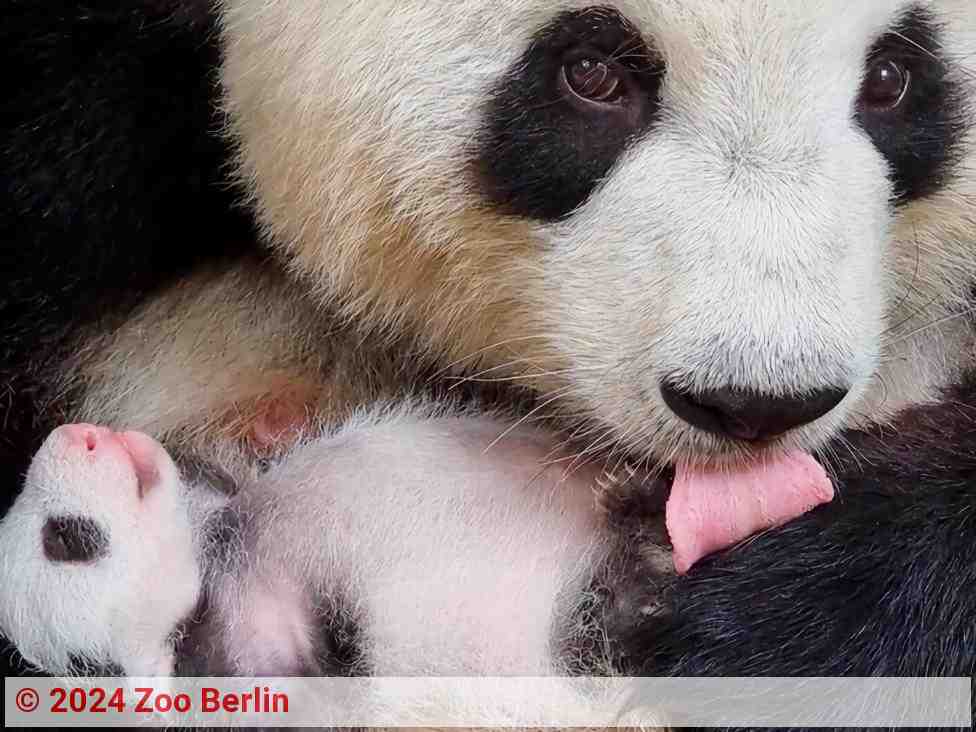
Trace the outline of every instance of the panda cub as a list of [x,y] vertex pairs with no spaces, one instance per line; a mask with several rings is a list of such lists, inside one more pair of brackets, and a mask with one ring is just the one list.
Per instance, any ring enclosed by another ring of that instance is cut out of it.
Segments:
[[[214,465],[196,474],[181,470],[160,443],[144,434],[74,423],[54,430],[33,460],[24,492],[0,527],[0,629],[39,668],[63,674],[78,666],[120,668],[127,676],[170,675],[175,671],[240,676],[333,675],[556,675],[613,671],[605,624],[614,597],[627,597],[628,582],[637,581],[649,598],[656,583],[670,574],[666,537],[653,534],[661,519],[625,503],[615,509],[598,505],[600,470],[591,464],[567,467],[551,434],[530,426],[509,427],[500,415],[404,402],[363,414],[336,431],[301,440],[265,470],[255,469],[242,486]],[[804,512],[833,498],[833,488],[819,464],[795,458],[787,471],[772,465],[748,493],[730,488],[740,477],[714,472],[703,487],[726,504],[723,516],[700,515],[687,535],[669,519],[677,570],[682,574],[706,555],[787,520],[758,486],[772,482],[795,497],[793,511]],[[689,490],[678,478],[667,505],[668,517],[680,515]],[[642,523],[643,541],[635,542],[623,513]],[[713,546],[694,543],[701,535],[717,537]],[[177,628],[190,629],[179,648]]]
[[136,432],[120,434],[85,425],[65,425],[51,434],[31,465],[25,489],[0,526],[0,585],[4,588],[0,602],[0,628],[38,668],[65,675],[80,667],[116,665],[131,675],[158,676],[172,673],[174,658],[170,637],[177,623],[193,613],[200,590],[199,544],[193,524],[219,503],[201,493],[181,491],[176,468],[156,441]]
[[615,544],[594,503],[595,471],[585,467],[569,476],[559,462],[540,469],[551,457],[551,440],[530,427],[511,432],[488,452],[484,449],[500,432],[496,419],[404,408],[365,416],[338,432],[305,441],[247,486],[235,490],[201,475],[185,480],[163,446],[143,434],[77,424],[55,429],[34,458],[22,496],[0,526],[0,628],[32,663],[51,673],[107,668],[138,676],[196,672],[250,676],[323,675],[547,675],[570,670],[574,654],[595,630],[585,622],[584,607]]

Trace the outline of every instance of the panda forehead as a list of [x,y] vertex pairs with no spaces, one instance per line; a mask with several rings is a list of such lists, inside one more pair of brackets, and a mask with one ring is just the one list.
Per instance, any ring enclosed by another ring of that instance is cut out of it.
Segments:
[[[861,58],[873,41],[914,9],[923,9],[938,17],[941,5],[951,6],[956,0],[863,0],[854,4],[846,0],[782,0],[578,0],[507,0],[482,4],[472,1],[457,3],[438,2],[384,3],[375,10],[385,17],[378,27],[394,55],[427,54],[437,49],[453,61],[480,59],[489,69],[518,57],[544,27],[565,14],[592,8],[605,8],[617,11],[666,59],[678,64],[707,55],[717,56],[744,49],[766,50],[806,48],[810,50],[829,49],[833,58],[846,48]],[[428,62],[440,63],[429,55]],[[428,65],[418,57],[420,67]]]
[[705,58],[751,52],[794,53],[798,48],[813,51],[830,49],[831,58],[860,58],[878,37],[913,10],[924,9],[937,13],[937,4],[929,0],[866,0],[856,3],[840,0],[770,2],[766,0],[575,0],[561,3],[515,2],[511,23],[521,27],[508,38],[516,38],[528,32],[530,38],[540,24],[566,13],[596,7],[615,9],[671,64],[678,65]]
[[[869,53],[886,33],[910,23],[954,17],[956,0],[864,0],[855,4],[844,0],[785,0],[779,3],[768,0],[568,0],[564,2],[513,0],[504,4],[486,3],[467,17],[428,31],[416,31],[421,35],[456,35],[441,46],[472,71],[473,88],[494,93],[499,75],[511,74],[523,62],[525,52],[574,12],[596,9],[612,10],[666,66],[666,90],[668,104],[720,110],[727,104],[743,109],[758,105],[768,112],[771,102],[780,99],[784,110],[795,110],[797,100],[809,105],[810,120],[822,113],[847,118],[851,98],[860,82]],[[425,83],[441,78],[436,87],[443,90],[451,74],[426,68]],[[731,98],[744,84],[756,94]],[[935,30],[926,26],[917,35],[930,38]],[[441,61],[419,62],[418,69],[432,62],[442,69]]]
[[823,0],[816,2],[789,0],[774,3],[767,0],[615,0],[611,4],[645,30],[666,39],[675,35],[708,39],[722,44],[731,37],[739,44],[744,40],[741,34],[755,31],[767,36],[772,29],[784,36],[794,36],[809,31],[819,32],[820,36],[875,34],[912,8],[930,5],[931,2],[914,2],[910,0],[864,0],[856,4],[843,0]]

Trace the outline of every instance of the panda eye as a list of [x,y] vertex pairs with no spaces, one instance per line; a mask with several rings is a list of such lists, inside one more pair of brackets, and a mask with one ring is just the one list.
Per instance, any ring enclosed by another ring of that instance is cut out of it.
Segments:
[[881,58],[875,60],[869,67],[862,87],[859,101],[861,106],[874,111],[891,111],[899,107],[905,99],[912,82],[911,73],[907,67],[892,58]]
[[618,103],[625,97],[628,89],[625,70],[612,61],[593,56],[584,56],[570,61],[562,65],[560,82],[572,96],[584,103],[600,105],[610,105]]
[[598,189],[619,159],[657,121],[666,71],[665,60],[632,23],[617,10],[605,5],[560,13],[536,31],[525,51],[494,84],[483,108],[482,126],[473,149],[473,171],[482,194],[508,214],[548,222],[560,221],[580,207]]
[[56,563],[90,563],[108,554],[109,539],[100,526],[91,519],[74,516],[49,517],[42,530],[42,541],[45,557],[50,561]]

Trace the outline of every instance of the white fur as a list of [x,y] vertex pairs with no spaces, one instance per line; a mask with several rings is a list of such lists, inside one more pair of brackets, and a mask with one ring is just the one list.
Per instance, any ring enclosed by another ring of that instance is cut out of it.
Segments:
[[[966,302],[976,267],[971,251],[976,213],[976,140],[966,139],[954,177],[938,194],[895,211],[885,161],[852,116],[869,49],[912,5],[906,0],[764,2],[760,0],[617,0],[610,2],[648,38],[667,63],[659,121],[614,168],[603,186],[562,225],[533,225],[488,211],[469,173],[468,161],[488,91],[523,52],[533,33],[560,12],[593,3],[543,0],[326,4],[223,0],[227,102],[245,179],[271,241],[324,298],[363,323],[411,332],[445,362],[470,357],[463,365],[496,367],[491,376],[513,375],[608,428],[596,441],[656,460],[707,459],[730,447],[691,429],[667,410],[657,387],[666,375],[697,388],[736,386],[780,394],[839,385],[853,390],[837,411],[786,439],[789,446],[811,449],[845,426],[889,418],[907,405],[933,399],[972,359],[972,332],[954,313]],[[958,83],[973,94],[976,12],[967,0],[923,1],[942,25]]]
[[[609,545],[596,505],[594,473],[586,468],[567,476],[565,462],[545,468],[546,462],[556,458],[550,437],[522,428],[492,446],[504,425],[490,417],[446,416],[431,418],[428,413],[401,410],[371,415],[331,436],[297,449],[242,498],[243,514],[254,519],[246,544],[248,563],[242,587],[217,595],[225,629],[240,650],[236,673],[265,673],[277,663],[292,671],[311,649],[309,607],[316,603],[343,609],[360,628],[363,660],[371,673],[382,676],[441,675],[552,674],[563,668],[557,654],[573,629],[571,616]],[[283,648],[294,653],[290,663],[281,656]]]
[[[620,0],[611,3],[649,40],[665,61],[659,120],[627,152],[589,199],[562,223],[546,225],[506,216],[489,207],[469,170],[486,99],[538,30],[561,12],[590,3],[535,0],[340,3],[222,0],[223,79],[230,134],[238,149],[238,170],[269,240],[292,279],[254,261],[196,274],[147,303],[115,332],[86,335],[61,377],[66,391],[83,395],[69,417],[144,430],[170,444],[193,438],[200,446],[246,434],[270,401],[287,390],[333,424],[391,394],[414,377],[400,368],[419,352],[444,372],[515,381],[543,396],[538,414],[580,434],[589,453],[654,465],[742,457],[740,447],[692,429],[666,408],[658,387],[665,377],[696,388],[736,386],[777,394],[835,386],[852,389],[840,407],[772,447],[813,450],[844,428],[889,419],[908,406],[936,399],[973,361],[974,332],[966,311],[976,272],[976,132],[963,139],[951,177],[932,196],[895,209],[885,161],[852,117],[870,46],[912,6],[907,0],[870,0],[864,3],[742,0]],[[955,82],[976,107],[976,11],[968,0],[928,0],[922,4],[938,21]]]

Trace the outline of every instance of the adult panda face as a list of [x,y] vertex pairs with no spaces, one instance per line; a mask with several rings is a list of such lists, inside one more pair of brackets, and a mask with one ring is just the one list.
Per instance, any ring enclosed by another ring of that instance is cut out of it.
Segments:
[[541,222],[540,235],[545,241],[549,323],[587,402],[632,439],[667,445],[673,453],[713,454],[781,439],[806,447],[842,426],[868,391],[881,364],[887,312],[904,291],[891,286],[892,230],[900,207],[925,198],[945,182],[962,130],[959,93],[940,54],[939,21],[927,8],[894,3],[779,7],[741,2],[692,7],[685,3],[565,11],[536,33],[528,50],[498,83],[486,110],[477,163],[482,189],[502,210]]
[[616,2],[381,3],[308,13],[245,0],[225,2],[228,99],[247,175],[270,233],[302,272],[320,279],[354,315],[414,329],[435,354],[491,376],[531,382],[545,397],[543,404],[585,416],[595,451],[617,448],[665,462],[739,457],[770,447],[812,449],[842,428],[930,397],[951,377],[966,336],[932,324],[960,307],[973,280],[974,158],[966,104],[974,84],[966,63],[976,52],[976,11],[963,1],[775,2],[752,0],[620,0]]

